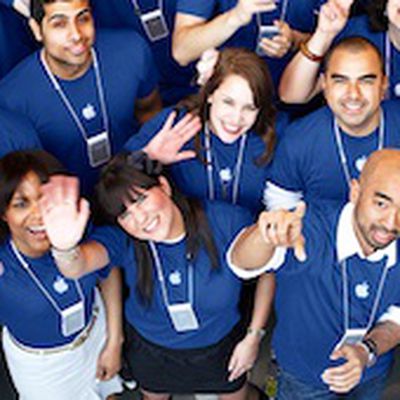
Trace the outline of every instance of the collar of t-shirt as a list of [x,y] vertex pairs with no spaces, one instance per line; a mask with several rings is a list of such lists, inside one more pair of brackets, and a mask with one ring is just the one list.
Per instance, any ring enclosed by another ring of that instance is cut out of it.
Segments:
[[337,235],[336,246],[337,255],[339,262],[341,262],[346,259],[355,254],[357,254],[361,259],[365,259],[372,262],[377,262],[387,255],[387,266],[391,267],[396,263],[397,257],[397,250],[396,241],[394,241],[384,248],[378,250],[366,257],[363,253],[359,242],[356,236],[352,222],[354,210],[354,205],[349,202],[343,208],[340,214],[336,235]]

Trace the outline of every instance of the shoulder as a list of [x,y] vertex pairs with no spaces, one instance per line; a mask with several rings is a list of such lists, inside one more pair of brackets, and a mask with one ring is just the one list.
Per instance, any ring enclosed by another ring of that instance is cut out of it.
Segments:
[[287,126],[281,139],[281,143],[285,141],[301,148],[308,146],[309,143],[324,137],[324,130],[325,132],[333,125],[333,118],[332,113],[328,107],[322,107],[312,113],[293,122]]
[[105,51],[114,53],[118,54],[122,52],[130,51],[131,52],[149,48],[144,38],[138,33],[132,29],[120,29],[116,30],[110,29],[99,29],[96,35],[95,48],[101,51]]

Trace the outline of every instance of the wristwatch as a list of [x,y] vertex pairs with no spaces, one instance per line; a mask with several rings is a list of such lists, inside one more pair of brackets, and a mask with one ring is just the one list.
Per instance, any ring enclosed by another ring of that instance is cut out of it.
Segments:
[[376,342],[371,338],[363,338],[360,343],[360,345],[364,347],[367,351],[368,352],[368,356],[367,367],[369,367],[373,366],[376,362],[378,355]]

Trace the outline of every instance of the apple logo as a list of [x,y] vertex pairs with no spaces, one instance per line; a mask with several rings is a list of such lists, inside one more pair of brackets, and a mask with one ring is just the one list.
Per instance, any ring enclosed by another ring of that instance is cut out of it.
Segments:
[[94,107],[93,105],[88,103],[83,109],[82,112],[83,117],[87,120],[91,120],[92,119],[96,116],[96,112]]
[[356,160],[355,164],[358,171],[361,172],[367,160],[367,158],[365,155],[360,157]]
[[58,293],[61,294],[65,293],[69,288],[69,286],[67,282],[65,281],[63,277],[59,276],[58,275],[53,285],[54,290]]
[[221,169],[219,173],[220,177],[220,179],[224,182],[230,182],[232,179],[232,173],[230,169],[230,168],[226,167],[228,168]]
[[356,285],[355,288],[355,293],[358,298],[362,299],[366,299],[369,295],[369,286],[368,282],[365,281],[361,283]]
[[169,281],[171,284],[176,286],[181,284],[182,280],[181,273],[178,271],[173,271],[169,276]]

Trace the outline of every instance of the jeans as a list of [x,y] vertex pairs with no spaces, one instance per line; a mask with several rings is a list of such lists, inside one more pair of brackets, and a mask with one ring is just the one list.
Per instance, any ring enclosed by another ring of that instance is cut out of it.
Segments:
[[387,379],[387,376],[380,376],[358,385],[353,390],[346,394],[336,394],[328,389],[328,387],[325,388],[315,387],[297,380],[294,376],[280,369],[278,380],[278,387],[277,400],[339,400],[343,399],[358,400],[379,400],[381,397],[384,390]]

